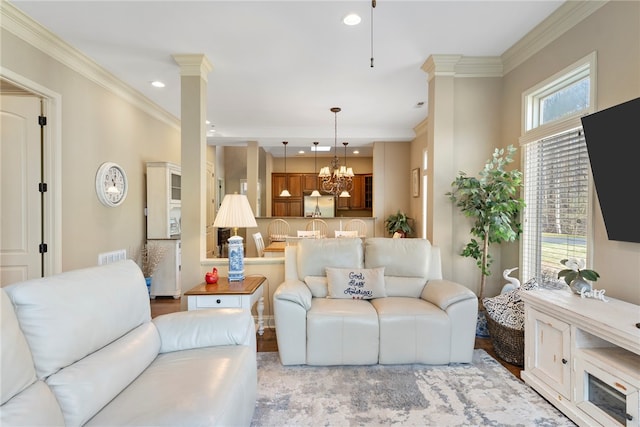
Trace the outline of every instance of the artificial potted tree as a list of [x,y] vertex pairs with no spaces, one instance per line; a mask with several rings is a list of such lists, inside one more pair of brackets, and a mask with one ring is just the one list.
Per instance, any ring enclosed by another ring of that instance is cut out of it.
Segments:
[[411,219],[405,213],[400,210],[398,210],[396,214],[392,214],[388,216],[385,220],[385,227],[388,233],[393,236],[397,231],[402,237],[406,237],[414,231],[409,223]]
[[[466,244],[461,253],[465,257],[470,257],[476,260],[476,264],[481,271],[481,277],[478,295],[479,311],[479,323],[484,322],[485,314],[482,302],[487,277],[491,274],[490,267],[493,260],[489,253],[489,245],[516,241],[522,233],[522,226],[520,220],[520,214],[525,205],[524,201],[518,197],[518,191],[522,185],[522,173],[517,169],[506,171],[505,166],[513,161],[513,156],[517,149],[510,145],[505,149],[495,149],[492,158],[487,161],[478,178],[469,176],[461,171],[452,183],[453,190],[446,193],[466,217],[471,218],[473,222],[470,232],[472,236],[470,241]],[[479,329],[485,330],[484,326],[479,325]]]

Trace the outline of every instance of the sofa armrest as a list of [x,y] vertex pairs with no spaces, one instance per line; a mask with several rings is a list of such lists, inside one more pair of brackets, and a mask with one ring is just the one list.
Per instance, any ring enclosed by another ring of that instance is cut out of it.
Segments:
[[429,280],[422,292],[421,298],[438,306],[443,310],[446,311],[449,306],[458,302],[471,299],[477,299],[476,295],[469,289],[458,283],[442,279],[436,279],[434,280]]
[[206,310],[183,311],[158,316],[151,320],[155,325],[159,333],[161,341],[160,353],[205,347],[231,345],[244,345],[256,348],[255,326],[252,316],[248,311],[240,309],[204,309]]
[[284,365],[293,365],[306,364],[306,320],[307,312],[311,307],[312,295],[310,290],[305,283],[297,279],[287,279],[275,290],[273,298],[273,310],[280,361]]
[[274,300],[283,300],[292,302],[301,305],[307,312],[311,307],[312,294],[308,286],[302,281],[295,279],[286,279],[276,290],[273,295]]

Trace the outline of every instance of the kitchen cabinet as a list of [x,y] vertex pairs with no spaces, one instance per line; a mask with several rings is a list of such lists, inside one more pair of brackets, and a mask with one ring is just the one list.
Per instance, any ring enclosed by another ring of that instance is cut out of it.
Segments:
[[[346,209],[357,210],[372,209],[372,199],[371,195],[372,189],[372,175],[368,174],[356,174],[353,178],[353,188],[350,193],[351,197],[347,198],[342,198],[338,197],[337,206],[338,209]],[[367,205],[367,201],[369,201],[368,207]]]
[[147,207],[146,211],[147,219],[147,239],[166,239],[179,237],[181,229],[181,169],[179,165],[167,162],[148,162],[146,165],[146,185]]
[[[302,216],[303,206],[303,174],[297,174],[272,173],[272,216]],[[280,197],[280,192],[286,188],[292,196],[289,197]]]

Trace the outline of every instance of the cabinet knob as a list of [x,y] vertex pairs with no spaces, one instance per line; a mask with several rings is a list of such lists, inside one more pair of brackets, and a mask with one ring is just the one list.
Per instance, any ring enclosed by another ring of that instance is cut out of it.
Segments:
[[630,421],[634,420],[633,419],[633,416],[632,415],[627,413],[626,415],[626,419]]
[[561,360],[563,365],[564,363],[566,365],[568,361],[566,361],[568,360],[564,358]]
[[218,298],[216,301],[217,304],[220,304],[221,302],[220,298],[219,300]]

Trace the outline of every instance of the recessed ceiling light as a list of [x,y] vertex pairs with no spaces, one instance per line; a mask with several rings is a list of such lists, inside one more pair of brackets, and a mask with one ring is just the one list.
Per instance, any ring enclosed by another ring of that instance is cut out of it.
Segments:
[[299,150],[298,153],[299,154],[301,155],[305,153],[305,151],[303,150]]
[[165,86],[165,84],[163,82],[159,81],[153,81],[152,80],[151,85],[157,88],[164,88]]
[[311,151],[323,152],[327,152],[331,150],[331,147],[329,146],[313,146],[315,147],[311,147]]
[[361,17],[355,13],[351,13],[344,17],[343,22],[346,25],[351,26],[358,25],[361,21]]
[[354,150],[353,153],[354,154],[358,154],[361,153],[357,150]]

